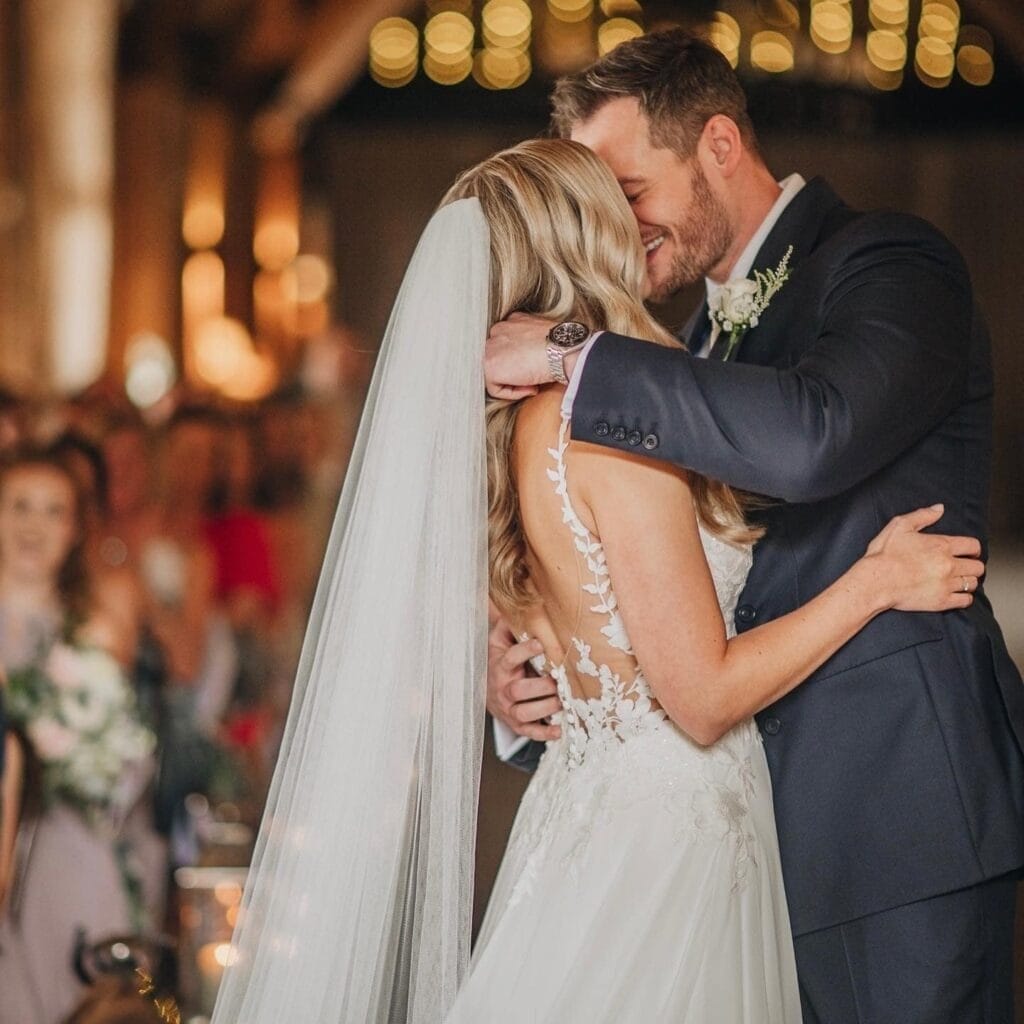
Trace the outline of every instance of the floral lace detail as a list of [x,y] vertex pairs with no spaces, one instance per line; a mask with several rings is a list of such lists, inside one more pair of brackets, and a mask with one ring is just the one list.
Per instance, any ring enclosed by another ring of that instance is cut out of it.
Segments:
[[[582,764],[588,749],[596,745],[615,745],[659,727],[668,718],[664,710],[656,706],[652,692],[634,660],[635,672],[629,680],[604,663],[595,662],[591,656],[593,646],[574,636],[570,642],[578,658],[574,667],[579,674],[600,681],[600,697],[585,698],[574,695],[564,666],[546,666],[555,681],[563,710],[561,724],[566,740],[566,755],[570,766]],[[633,652],[610,580],[604,548],[581,521],[569,499],[564,456],[568,446],[568,418],[563,418],[557,448],[548,449],[556,467],[547,471],[562,502],[562,517],[573,533],[575,547],[585,563],[590,579],[581,589],[596,600],[588,610],[605,616],[608,623],[599,629],[609,646],[628,655]]]
[[[555,466],[547,471],[561,500],[563,522],[569,527],[585,573],[582,591],[592,599],[588,610],[604,621],[598,640],[596,624],[592,644],[577,635],[569,638],[567,663],[555,667],[542,656],[533,660],[536,670],[554,677],[561,706],[562,738],[551,744],[522,805],[507,856],[520,866],[508,900],[512,906],[532,892],[537,873],[546,862],[554,835],[559,833],[558,869],[576,881],[585,873],[586,852],[597,832],[614,825],[623,813],[648,803],[659,816],[667,816],[680,840],[733,847],[733,891],[742,887],[751,867],[757,867],[756,840],[749,822],[749,805],[754,796],[756,774],[750,753],[760,738],[752,722],[743,723],[711,747],[701,747],[674,726],[656,700],[635,659],[611,583],[603,546],[581,521],[569,499],[565,466],[569,421],[563,418],[557,447],[548,449]],[[722,541],[701,529],[701,535],[729,635],[733,635],[732,618],[751,563],[751,550]],[[573,693],[567,666],[571,663],[577,675],[599,682],[599,695],[590,698]],[[629,657],[629,668],[616,671],[593,652],[597,642]]]
[[[566,755],[570,765],[581,765],[589,748],[621,743],[661,727],[668,717],[660,707],[634,658],[632,679],[591,657],[593,646],[574,636],[570,641],[576,656],[575,672],[600,682],[600,697],[584,698],[573,694],[565,667],[545,664],[543,669],[554,677],[563,710],[561,724],[567,739]],[[595,599],[588,609],[608,619],[600,632],[610,647],[632,657],[633,651],[610,579],[604,547],[581,521],[570,500],[566,475],[565,453],[568,447],[569,418],[563,417],[557,447],[547,449],[555,464],[547,473],[561,501],[563,522],[572,530],[575,547],[585,565],[590,578],[581,589]],[[750,549],[728,544],[700,530],[711,568],[717,595],[728,629],[751,563]]]

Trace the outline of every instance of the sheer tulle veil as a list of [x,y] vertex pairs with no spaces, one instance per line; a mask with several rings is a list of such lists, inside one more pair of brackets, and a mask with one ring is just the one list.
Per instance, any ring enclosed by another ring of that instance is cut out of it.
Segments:
[[441,208],[427,226],[410,263],[386,332],[311,612],[283,742],[235,935],[236,960],[225,973],[213,1018],[214,1024],[329,1024],[401,1021],[434,1024],[443,1019],[468,961],[476,810],[483,728],[487,632],[487,510],[482,352],[488,326],[489,232],[478,199],[462,199]]

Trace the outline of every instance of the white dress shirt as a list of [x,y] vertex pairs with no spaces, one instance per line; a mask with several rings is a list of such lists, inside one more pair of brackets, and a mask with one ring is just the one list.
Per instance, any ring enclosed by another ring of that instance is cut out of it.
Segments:
[[[801,175],[794,173],[778,182],[781,192],[770,210],[739,256],[730,273],[729,281],[748,277],[759,251],[785,209],[806,183]],[[604,331],[596,331],[588,338],[579,353],[563,399],[562,415],[571,418],[573,406],[588,355]],[[519,736],[502,723],[494,720],[494,736],[496,755],[503,760],[507,760],[526,745],[528,738]],[[721,289],[722,284],[705,277],[706,292],[709,300]],[[710,343],[706,342],[696,356],[706,357],[710,349]]]

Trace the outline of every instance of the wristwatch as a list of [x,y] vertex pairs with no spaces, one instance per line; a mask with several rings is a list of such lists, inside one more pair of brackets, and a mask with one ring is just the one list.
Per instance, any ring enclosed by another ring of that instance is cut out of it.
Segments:
[[549,369],[555,381],[564,385],[569,383],[564,368],[564,358],[568,354],[579,349],[585,343],[592,333],[590,327],[578,321],[564,321],[552,327],[547,336],[546,352]]

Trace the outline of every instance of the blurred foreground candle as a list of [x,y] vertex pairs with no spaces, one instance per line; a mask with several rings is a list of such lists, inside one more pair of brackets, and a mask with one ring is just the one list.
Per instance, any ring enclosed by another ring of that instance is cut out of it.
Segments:
[[236,956],[231,940],[241,901],[247,868],[202,867],[178,869],[174,876],[179,898],[179,985],[185,1013],[209,1015],[212,1011],[218,987],[224,971]]
[[189,159],[186,179],[182,230],[183,238],[192,249],[200,250],[214,248],[221,240],[225,226],[225,211],[226,165],[229,137],[227,112],[215,104],[205,104],[195,112],[191,132]]
[[199,1003],[201,1007],[212,1010],[225,968],[236,961],[237,955],[231,942],[211,942],[201,947],[198,951],[196,958],[199,980]]
[[262,268],[274,271],[284,269],[299,252],[300,178],[298,159],[293,150],[265,155],[260,169],[253,251],[257,262]]

